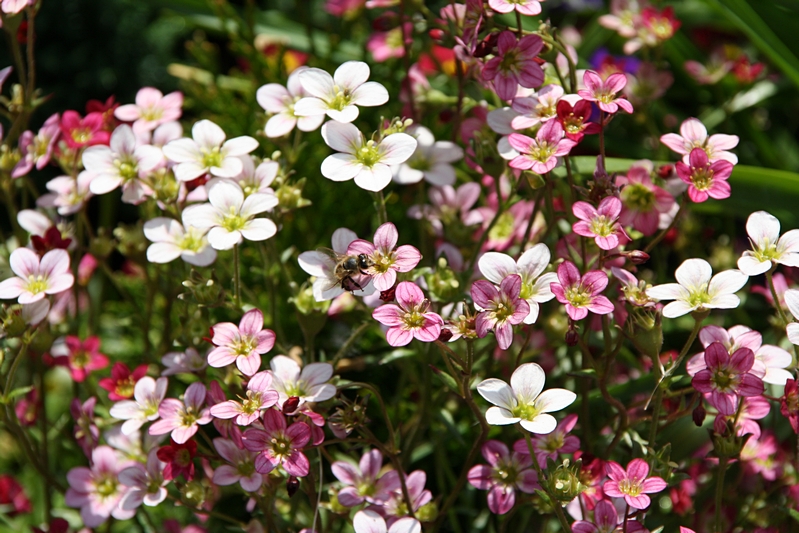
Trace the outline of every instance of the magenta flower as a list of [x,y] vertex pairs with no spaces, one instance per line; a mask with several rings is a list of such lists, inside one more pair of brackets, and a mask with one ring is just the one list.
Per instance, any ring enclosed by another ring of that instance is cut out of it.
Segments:
[[221,438],[215,438],[212,443],[222,458],[229,463],[216,468],[213,475],[213,483],[222,486],[226,486],[239,483],[243,490],[250,492],[256,492],[261,487],[263,480],[262,474],[256,471],[255,466],[256,453],[238,447],[234,441]]
[[620,198],[623,206],[619,220],[624,226],[630,226],[648,236],[653,235],[657,230],[661,214],[669,213],[675,205],[674,197],[670,193],[654,184],[650,176],[650,170],[642,165],[633,165],[625,176],[618,176],[615,184],[621,188]]
[[488,0],[489,6],[495,11],[499,13],[511,13],[512,11],[516,11],[522,15],[533,16],[540,14],[542,10],[541,5],[539,0]]
[[[571,454],[578,450],[580,446],[580,441],[578,437],[569,434],[574,428],[579,417],[575,414],[570,414],[560,421],[554,431],[548,434],[536,435],[532,439],[537,460],[542,468],[546,468],[547,459],[551,459],[556,461],[559,454]],[[514,449],[516,452],[530,454],[525,441],[521,440],[514,444]]]
[[500,349],[505,350],[509,348],[513,340],[513,326],[522,323],[529,313],[530,309],[528,302],[521,298],[522,278],[517,274],[511,274],[503,279],[498,290],[491,282],[480,280],[474,282],[471,289],[471,295],[476,308],[480,311],[476,318],[475,324],[477,333],[480,338],[485,337],[489,331],[493,330]]
[[65,250],[57,249],[49,251],[40,259],[36,253],[26,248],[18,248],[12,252],[9,261],[10,268],[17,277],[13,277],[0,282],[0,299],[16,299],[21,304],[29,304],[44,299],[46,295],[56,294],[71,288],[74,283],[74,277],[70,272],[70,260],[69,255]]
[[81,518],[86,527],[94,528],[100,525],[110,516],[122,520],[130,518],[134,515],[135,511],[124,510],[118,505],[127,490],[120,482],[117,474],[131,462],[121,461],[116,452],[108,446],[100,446],[92,452],[92,468],[77,467],[70,470],[67,475],[69,487],[66,493],[65,503],[71,507],[80,508]]
[[559,121],[549,120],[538,131],[535,138],[512,132],[507,139],[513,149],[517,150],[520,154],[510,161],[509,166],[516,169],[525,170],[529,169],[538,174],[544,174],[552,170],[559,163],[557,158],[567,155],[578,142],[565,137],[563,128]]
[[611,479],[602,486],[606,496],[624,498],[629,506],[636,509],[646,509],[650,504],[650,498],[646,494],[661,492],[667,487],[667,483],[660,477],[649,477],[650,465],[642,459],[634,459],[628,465],[626,472],[617,462],[609,461],[606,465],[606,472]]
[[587,101],[596,102],[600,109],[605,112],[612,114],[617,112],[619,108],[629,113],[633,113],[633,107],[631,103],[619,94],[625,86],[627,82],[626,76],[622,73],[615,73],[608,76],[607,80],[603,80],[597,72],[590,70],[586,70],[583,79],[586,89],[582,89],[578,91],[578,95]]
[[482,454],[489,465],[477,465],[471,468],[468,474],[469,483],[476,488],[482,490],[488,490],[488,507],[494,514],[505,514],[515,505],[515,493],[517,489],[529,494],[534,493],[535,489],[540,488],[536,472],[532,468],[532,462],[529,455],[520,454],[515,451],[511,453],[505,444],[495,440],[488,440],[482,447]]
[[282,465],[288,474],[297,477],[303,477],[309,474],[309,462],[307,458],[302,452],[302,448],[308,444],[311,434],[309,426],[303,422],[296,422],[287,427],[286,419],[280,412],[274,409],[269,409],[263,415],[263,430],[251,428],[246,431],[243,436],[244,445],[247,450],[258,452],[255,462],[255,469],[262,474],[267,474],[277,467]]
[[345,507],[354,507],[366,501],[373,504],[379,504],[389,499],[392,493],[400,488],[400,480],[397,472],[393,470],[387,471],[381,477],[380,473],[383,457],[379,450],[372,450],[363,454],[357,467],[348,462],[338,461],[332,463],[331,469],[336,478],[345,485],[338,494],[338,502]]
[[374,244],[362,239],[358,239],[350,243],[347,249],[347,254],[366,254],[372,264],[366,272],[373,277],[373,282],[376,289],[382,291],[390,289],[396,281],[397,272],[409,272],[418,264],[422,256],[418,249],[410,245],[404,245],[397,247],[398,233],[396,226],[388,221],[377,229],[374,236]]
[[99,352],[100,342],[99,338],[95,336],[89,337],[83,341],[75,336],[66,336],[62,344],[55,345],[51,353],[54,357],[55,364],[68,367],[73,380],[77,382],[83,382],[92,371],[99,370],[107,367],[109,363],[108,357]]
[[739,140],[738,136],[722,134],[709,135],[706,128],[697,118],[688,118],[681,125],[679,134],[672,133],[661,136],[660,141],[676,153],[683,155],[683,162],[688,164],[691,151],[695,148],[702,148],[707,154],[709,161],[713,162],[721,160],[725,160],[734,165],[738,162],[737,156],[728,150],[737,147]]
[[[572,524],[572,533],[615,533],[619,530],[620,522],[623,523],[623,519],[620,520],[619,512],[613,504],[606,500],[600,500],[595,504],[593,521],[579,520]],[[646,532],[647,530],[641,524],[633,520],[628,520],[626,524],[627,533]]]
[[764,385],[761,379],[750,373],[755,360],[753,351],[748,348],[740,348],[731,355],[721,342],[714,342],[705,349],[705,361],[707,368],[696,373],[692,380],[692,385],[697,391],[711,395],[708,400],[721,414],[729,416],[734,415],[738,407],[738,398],[756,396],[762,394],[764,390]]
[[108,144],[110,139],[110,133],[104,130],[104,118],[102,113],[97,112],[89,113],[83,119],[77,111],[70,110],[63,113],[60,124],[61,134],[61,139],[65,141],[69,148],[73,149],[77,149],[100,144]]
[[150,427],[149,431],[150,435],[160,435],[171,433],[171,438],[178,444],[182,444],[189,440],[197,431],[200,425],[208,424],[212,419],[209,409],[203,407],[207,390],[201,382],[195,382],[188,386],[184,396],[184,402],[169,397],[161,402],[158,412],[161,418]]
[[396,347],[408,345],[414,337],[423,342],[432,342],[439,338],[443,321],[437,313],[429,312],[430,302],[425,298],[421,289],[413,283],[404,281],[397,285],[395,295],[398,305],[392,304],[382,305],[373,312],[373,318],[384,325],[389,326],[386,337],[389,344]]
[[253,376],[261,366],[261,355],[270,351],[274,347],[276,335],[273,331],[263,328],[264,320],[263,313],[258,309],[252,309],[243,315],[238,327],[234,324],[229,322],[219,323],[212,327],[213,333],[212,343],[217,346],[207,356],[209,365],[216,368],[222,368],[234,362],[240,371],[247,376]]
[[586,237],[593,237],[598,247],[603,250],[611,250],[629,241],[629,237],[623,228],[618,222],[622,207],[622,201],[615,197],[610,196],[602,199],[597,209],[587,202],[581,201],[575,202],[573,206],[573,213],[580,220],[573,225],[573,231],[579,235]]
[[482,80],[487,81],[492,81],[497,94],[502,100],[510,100],[515,96],[519,85],[526,88],[534,88],[540,86],[544,80],[544,72],[535,60],[535,58],[543,48],[543,41],[538,35],[528,35],[517,41],[517,37],[510,30],[500,33],[497,43],[498,52],[496,56],[487,62],[482,71]]
[[235,418],[238,425],[245,426],[252,424],[260,416],[260,412],[276,404],[279,397],[278,392],[271,388],[273,376],[267,371],[257,373],[251,377],[247,385],[246,397],[239,402],[234,400],[223,401],[210,407],[211,415],[218,418],[227,419]]
[[570,261],[565,261],[558,266],[557,273],[559,282],[551,283],[551,289],[558,301],[566,306],[567,313],[572,320],[581,320],[585,318],[589,311],[598,315],[610,314],[613,310],[613,306],[609,299],[600,294],[608,285],[608,277],[604,272],[596,270],[590,271],[581,277],[578,268]]
[[682,181],[688,184],[688,195],[693,202],[700,203],[705,201],[710,197],[716,199],[724,199],[730,197],[731,189],[727,180],[730,176],[733,169],[733,164],[725,160],[717,160],[711,163],[705,150],[701,148],[694,148],[689,155],[689,165],[679,161],[675,166],[677,174]]

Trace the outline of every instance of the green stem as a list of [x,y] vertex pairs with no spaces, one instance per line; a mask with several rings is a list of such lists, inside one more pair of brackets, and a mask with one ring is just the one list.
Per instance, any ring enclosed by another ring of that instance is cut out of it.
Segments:
[[375,204],[377,212],[379,226],[385,223],[388,221],[385,200],[382,190],[375,193]]
[[234,282],[235,304],[237,309],[241,310],[241,289],[240,270],[240,266],[239,245],[235,244],[233,249],[234,257]]
[[724,480],[728,463],[728,457],[721,457],[719,461],[719,466],[717,474],[715,496],[715,504],[714,531],[717,533],[723,533],[721,520],[722,508],[722,502],[724,490]]

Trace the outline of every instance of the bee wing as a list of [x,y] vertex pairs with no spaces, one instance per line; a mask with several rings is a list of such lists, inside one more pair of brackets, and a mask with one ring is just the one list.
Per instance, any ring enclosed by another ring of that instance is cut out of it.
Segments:
[[317,251],[327,256],[332,260],[337,263],[342,260],[345,256],[336,252],[336,251],[330,248],[324,247],[318,247]]

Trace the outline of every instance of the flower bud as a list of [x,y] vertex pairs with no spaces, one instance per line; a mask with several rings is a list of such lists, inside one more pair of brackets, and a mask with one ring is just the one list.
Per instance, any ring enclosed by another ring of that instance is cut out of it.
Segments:
[[438,510],[436,505],[434,502],[430,502],[427,504],[422,506],[415,514],[417,519],[422,522],[431,522],[435,521],[438,515]]
[[306,178],[302,178],[293,183],[285,182],[279,186],[275,192],[279,202],[279,207],[284,211],[294,210],[311,205],[311,201],[302,196],[304,186],[306,182]]
[[181,294],[177,297],[182,300],[189,300],[201,306],[211,306],[222,302],[224,298],[224,292],[222,287],[213,273],[210,278],[206,279],[198,272],[192,268],[189,278],[181,283],[189,291]]
[[395,297],[396,286],[395,286],[381,292],[379,297],[381,301],[388,303],[394,301]]
[[546,185],[545,181],[541,175],[530,171],[523,171],[522,173],[529,185],[533,190],[537,190]]
[[588,488],[580,481],[581,465],[577,463],[570,465],[568,460],[557,467],[548,480],[550,487],[551,494],[558,500],[562,502],[570,502]]
[[291,415],[295,412],[298,407],[300,402],[300,398],[296,396],[291,396],[284,402],[282,408],[282,412],[286,415]]
[[300,484],[299,479],[295,476],[289,476],[286,482],[287,491],[289,498],[293,497],[296,493],[299,488]]
[[443,342],[447,342],[452,338],[453,334],[451,330],[447,328],[442,328],[440,334],[438,338],[439,341]]
[[701,404],[695,408],[692,413],[693,423],[698,427],[702,427],[704,420],[706,416],[706,411],[703,405]]
[[638,265],[646,263],[650,259],[650,255],[644,251],[636,250],[623,254],[628,257],[633,264]]
[[722,417],[718,417],[714,425],[714,429],[711,433],[711,439],[713,444],[715,455],[720,458],[734,458],[739,457],[742,449],[752,434],[746,434],[738,437],[737,432],[730,421],[725,421]]
[[206,487],[199,481],[193,480],[186,483],[181,490],[184,499],[195,508],[200,508],[205,503],[206,497]]
[[12,338],[21,336],[27,330],[27,325],[22,316],[21,306],[17,305],[16,305],[0,310],[0,338],[8,337]]
[[574,329],[569,328],[565,335],[565,342],[567,346],[572,347],[577,345],[579,341],[579,336],[578,332]]

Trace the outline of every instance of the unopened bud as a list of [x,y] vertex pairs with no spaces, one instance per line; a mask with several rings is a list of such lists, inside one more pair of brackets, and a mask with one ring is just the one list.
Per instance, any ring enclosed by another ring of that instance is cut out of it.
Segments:
[[289,476],[286,482],[287,492],[290,498],[294,496],[299,488],[300,484],[299,479],[295,476]]
[[693,423],[698,427],[702,427],[703,423],[706,416],[706,411],[703,405],[700,405],[695,408],[692,413]]
[[438,338],[439,341],[444,342],[448,342],[452,338],[453,334],[451,330],[447,328],[442,328]]
[[650,259],[650,255],[643,251],[637,250],[625,254],[630,260],[633,264],[638,265],[645,263]]
[[572,347],[577,345],[579,341],[579,336],[578,332],[574,329],[569,329],[565,335],[565,341],[568,347]]
[[298,407],[300,402],[300,398],[295,396],[291,396],[283,403],[282,410],[285,415],[290,415],[294,413]]

